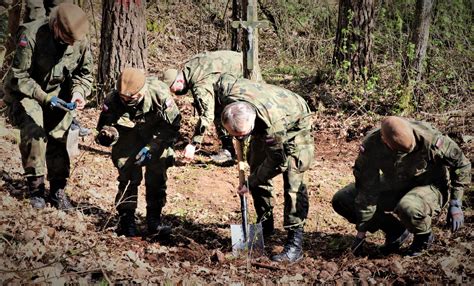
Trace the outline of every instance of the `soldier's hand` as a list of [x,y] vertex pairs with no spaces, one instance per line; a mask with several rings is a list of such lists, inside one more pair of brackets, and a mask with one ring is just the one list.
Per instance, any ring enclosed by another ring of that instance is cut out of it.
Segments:
[[84,98],[81,93],[77,92],[74,92],[72,96],[71,102],[74,103],[76,103],[77,107],[75,107],[79,110],[82,110],[85,106],[86,102]]
[[351,246],[351,252],[356,256],[362,255],[361,254],[363,249],[363,245],[365,241],[366,232],[358,232]]
[[196,150],[196,146],[190,143],[185,148],[185,150],[184,155],[185,159],[192,160],[194,159],[195,151]]
[[107,147],[111,146],[116,143],[119,137],[119,133],[117,129],[115,127],[109,126],[104,126],[101,130],[96,137],[96,142],[101,145]]
[[135,164],[140,166],[144,165],[151,159],[152,155],[150,151],[150,146],[146,146],[142,148],[136,156],[135,159],[136,159]]
[[250,192],[249,191],[249,190],[247,186],[246,185],[245,183],[244,185],[243,185],[240,187],[238,187],[237,192],[238,194],[242,195]]
[[460,201],[458,200],[451,200],[449,204],[449,206],[447,218],[447,222],[451,229],[453,233],[459,230],[463,224],[464,222],[464,217],[462,209],[462,205]]

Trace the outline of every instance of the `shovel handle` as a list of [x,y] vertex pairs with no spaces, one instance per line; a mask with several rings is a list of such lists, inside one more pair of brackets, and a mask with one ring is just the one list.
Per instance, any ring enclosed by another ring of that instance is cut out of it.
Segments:
[[[239,188],[241,188],[245,183],[245,168],[243,160],[243,153],[241,141],[237,140],[234,140],[234,147],[236,151],[236,154],[238,162],[237,167],[238,165],[239,181]],[[241,204],[242,226],[244,238],[245,241],[249,240],[248,239],[248,228],[247,207],[247,203],[246,196],[243,194],[239,194]]]

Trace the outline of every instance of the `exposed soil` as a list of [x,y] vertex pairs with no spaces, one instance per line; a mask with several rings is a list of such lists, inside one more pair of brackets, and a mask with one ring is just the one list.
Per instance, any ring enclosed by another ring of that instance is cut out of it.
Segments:
[[[218,147],[215,136],[207,137],[201,153],[195,162],[186,164],[180,162],[169,170],[169,178],[167,204],[164,209],[164,223],[173,226],[173,235],[167,241],[154,241],[148,238],[133,238],[117,237],[114,231],[117,221],[114,202],[117,186],[116,180],[117,173],[110,160],[110,150],[96,144],[90,135],[80,143],[81,154],[72,161],[72,173],[67,192],[78,207],[75,211],[67,213],[49,207],[43,210],[33,210],[24,196],[25,190],[18,147],[14,142],[18,139],[12,129],[3,128],[0,147],[1,197],[0,201],[1,241],[0,268],[2,283],[61,282],[74,281],[90,283],[104,281],[115,283],[119,281],[228,284],[235,283],[270,284],[333,283],[352,282],[365,284],[384,283],[448,283],[459,282],[469,284],[473,278],[472,243],[472,211],[466,211],[466,226],[454,236],[444,226],[445,212],[435,222],[436,241],[431,250],[419,258],[405,258],[397,253],[384,258],[376,248],[383,243],[383,234],[370,234],[364,257],[355,257],[347,250],[355,233],[354,227],[333,211],[330,202],[333,193],[352,180],[351,166],[357,154],[359,140],[346,141],[349,135],[360,131],[339,131],[342,122],[333,117],[318,117],[315,126],[315,162],[308,173],[310,204],[310,211],[305,231],[304,247],[305,251],[304,260],[292,265],[272,263],[267,257],[282,250],[286,235],[282,227],[283,198],[281,177],[276,178],[275,203],[276,234],[265,245],[265,255],[252,259],[233,256],[230,235],[230,224],[240,224],[240,205],[235,190],[238,183],[237,167],[224,167],[211,164],[207,155],[217,151]],[[94,128],[99,112],[90,108],[81,114],[81,121],[86,127]],[[137,218],[143,233],[145,212],[144,189],[141,185]],[[177,100],[186,117],[192,111],[187,98],[183,97]],[[191,132],[192,121],[185,121],[182,131],[184,139]],[[178,157],[182,155],[183,139],[177,146]],[[251,222],[255,219],[250,198]]]

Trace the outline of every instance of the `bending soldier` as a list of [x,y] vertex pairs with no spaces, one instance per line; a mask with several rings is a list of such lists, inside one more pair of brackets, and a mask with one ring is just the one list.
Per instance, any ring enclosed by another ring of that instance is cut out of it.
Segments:
[[408,251],[408,255],[417,256],[430,246],[434,238],[432,232],[432,217],[438,214],[449,197],[448,221],[453,232],[457,231],[463,223],[462,200],[464,188],[470,184],[470,162],[464,155],[456,143],[425,122],[413,121],[391,115],[383,120],[381,126],[368,134],[361,144],[359,153],[354,166],[355,183],[346,186],[334,195],[332,202],[334,210],[356,225],[358,232],[352,248],[354,252],[360,252],[367,231],[374,232],[380,229],[385,232],[385,243],[381,250],[386,253],[397,251],[408,237],[410,233],[414,233],[414,239]]
[[53,205],[62,209],[67,209],[72,207],[64,191],[70,171],[70,162],[66,147],[66,140],[75,112],[52,107],[63,101],[74,103],[68,107],[76,105],[78,110],[83,109],[85,104],[85,97],[90,94],[92,85],[92,58],[86,36],[89,28],[87,16],[81,8],[73,4],[64,3],[56,7],[48,18],[24,24],[20,28],[16,51],[11,68],[8,72],[4,82],[5,92],[4,100],[8,107],[8,112],[11,122],[20,129],[21,135],[20,150],[32,206],[36,208],[43,208],[45,204],[45,192],[44,177],[47,173],[50,184],[50,192],[49,197]]
[[224,73],[229,73],[239,78],[243,76],[243,57],[241,53],[230,51],[215,51],[198,54],[194,56],[186,62],[181,70],[169,69],[164,72],[164,80],[170,87],[171,92],[177,95],[184,95],[190,90],[194,99],[194,106],[199,116],[191,142],[185,148],[185,158],[192,160],[197,146],[202,143],[204,134],[211,122],[214,122],[219,137],[222,143],[222,148],[217,155],[210,157],[217,163],[223,163],[232,162],[235,158],[235,152],[232,143],[232,138],[226,134],[225,129],[221,126],[219,118],[215,118],[215,112],[214,108],[215,102],[213,84],[218,80],[220,75]]
[[116,198],[116,207],[120,217],[118,233],[130,237],[138,235],[135,219],[135,212],[137,205],[137,193],[143,177],[142,172],[142,166],[145,166],[146,208],[146,219],[149,235],[168,234],[172,229],[161,225],[161,213],[166,201],[167,177],[167,169],[174,163],[174,153],[173,146],[179,134],[181,116],[167,85],[153,77],[146,77],[142,70],[134,68],[125,68],[119,78],[116,90],[109,94],[103,106],[97,128],[99,132],[96,138],[97,142],[105,146],[112,146],[112,160],[118,171],[119,189]]
[[245,185],[237,192],[242,193],[250,192],[253,198],[258,221],[262,223],[264,236],[269,237],[274,231],[273,204],[273,186],[272,179],[279,174],[283,174],[284,188],[284,217],[283,226],[288,231],[287,240],[283,252],[272,257],[273,261],[285,261],[294,262],[300,260],[303,256],[303,230],[309,207],[307,187],[305,180],[305,173],[313,162],[314,142],[311,132],[311,113],[308,105],[302,97],[286,89],[267,84],[259,83],[244,79],[239,79],[230,75],[223,75],[216,85],[216,93],[220,104],[218,108],[223,108],[221,116],[222,124],[230,134],[240,141],[250,136],[250,145],[247,157],[250,167],[250,174],[248,178],[248,189]]

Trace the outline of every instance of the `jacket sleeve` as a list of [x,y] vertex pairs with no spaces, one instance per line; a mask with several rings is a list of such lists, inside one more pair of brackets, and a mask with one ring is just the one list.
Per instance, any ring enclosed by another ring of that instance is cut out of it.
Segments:
[[196,143],[202,143],[205,132],[214,119],[215,106],[214,97],[214,89],[213,85],[217,78],[213,76],[210,76],[194,86],[192,91],[194,99],[194,104],[199,116],[197,124],[196,124],[193,136],[192,141]]
[[72,80],[73,84],[72,88],[72,92],[79,92],[84,98],[88,97],[91,93],[93,78],[92,74],[93,64],[93,60],[88,41],[85,41],[83,50],[79,65],[74,71],[72,75]]
[[162,113],[162,121],[158,127],[160,131],[157,140],[170,143],[174,143],[179,136],[179,132],[181,120],[181,115],[178,107],[171,96],[168,96],[162,105],[161,115]]
[[21,31],[20,31],[12,66],[8,73],[4,86],[13,92],[16,92],[28,97],[36,99],[39,103],[46,103],[48,99],[46,92],[42,90],[41,86],[32,78],[30,74],[32,66],[33,57],[34,43],[32,39],[29,39],[27,34]]
[[116,125],[117,121],[119,120],[120,116],[113,103],[114,94],[113,90],[106,98],[102,106],[102,110],[99,116],[98,122],[97,125],[96,130],[100,132],[104,126],[112,126]]
[[379,193],[378,192],[376,187],[380,184],[380,176],[379,169],[376,162],[370,154],[372,150],[363,144],[360,147],[360,151],[353,168],[353,172],[355,179],[355,184],[357,192],[355,200],[355,205],[357,220],[357,224],[356,228],[360,231],[367,231],[366,224],[373,216],[375,212]]
[[469,187],[471,180],[471,164],[468,158],[463,153],[459,146],[450,138],[442,135],[436,141],[435,145],[436,155],[443,163],[449,167],[451,185],[450,194],[452,199],[462,201],[464,190],[465,188]]

